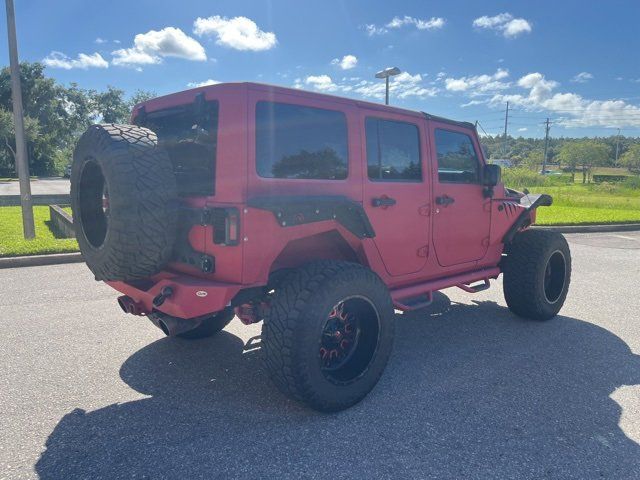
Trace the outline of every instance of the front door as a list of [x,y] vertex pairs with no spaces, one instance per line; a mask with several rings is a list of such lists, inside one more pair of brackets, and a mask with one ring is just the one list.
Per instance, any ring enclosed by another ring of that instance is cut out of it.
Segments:
[[490,198],[486,198],[481,180],[482,176],[482,163],[477,142],[471,131],[461,126],[430,121],[432,161],[438,168],[434,169],[433,192],[433,242],[439,265],[450,266],[480,260],[486,253],[489,244],[491,203]]
[[425,122],[417,118],[415,123],[408,121],[406,116],[362,110],[361,121],[364,126],[365,137],[361,140],[366,157],[364,177],[364,207],[376,234],[374,241],[388,273],[394,277],[420,271],[426,263],[428,251],[429,191],[426,171],[423,167],[424,152],[426,145],[424,128]]

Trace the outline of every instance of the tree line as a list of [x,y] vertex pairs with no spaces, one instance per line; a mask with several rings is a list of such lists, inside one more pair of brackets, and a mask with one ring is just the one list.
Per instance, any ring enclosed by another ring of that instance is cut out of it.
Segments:
[[[45,75],[45,66],[37,62],[32,63],[24,62],[21,66],[21,78],[27,142],[31,175],[49,175],[60,174],[71,159],[75,142],[88,126],[95,122],[114,123],[127,122],[133,105],[155,96],[152,92],[138,90],[128,98],[121,89],[110,86],[104,91],[84,89],[73,83],[66,86]],[[575,171],[578,167],[587,172],[594,166],[624,166],[635,172],[640,172],[640,138],[613,135],[608,137],[586,138],[550,138],[547,157],[549,163],[561,165]],[[502,135],[481,137],[490,158],[507,158],[516,165],[537,168],[543,163],[544,139],[507,137],[506,144]],[[0,176],[15,176],[15,143],[12,110],[11,86],[9,67],[4,67],[0,72]],[[618,143],[618,161],[616,165],[615,159],[616,143]]]
[[[65,86],[46,76],[43,65],[37,62],[33,63],[23,62],[21,66],[21,80],[28,155],[31,175],[51,175],[60,174],[71,159],[75,142],[88,126],[96,122],[115,123],[127,122],[133,105],[139,102],[155,96],[153,92],[137,91],[127,99],[123,90],[110,86],[104,91],[99,91],[81,88],[75,83]],[[9,68],[5,66],[0,72],[0,177],[16,176],[15,163],[15,134],[12,110],[11,82]]]
[[[579,169],[586,173],[586,179],[592,167],[624,167],[635,173],[640,173],[640,138],[612,135],[607,137],[583,138],[570,138],[566,137],[550,138],[547,150],[547,163],[558,165],[573,172]],[[528,167],[534,169],[538,168],[543,164],[544,148],[545,139],[517,137],[507,136],[506,143],[503,135],[492,136],[481,137],[481,141],[490,159],[508,159],[516,166]],[[616,148],[618,152],[618,159],[616,163]]]

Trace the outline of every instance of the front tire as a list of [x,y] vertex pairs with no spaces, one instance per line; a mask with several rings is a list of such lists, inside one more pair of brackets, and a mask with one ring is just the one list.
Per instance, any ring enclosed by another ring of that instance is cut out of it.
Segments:
[[521,317],[536,320],[547,320],[556,316],[564,304],[568,291],[571,274],[571,256],[568,244],[562,234],[552,231],[530,229],[517,234],[513,241],[506,249],[507,255],[503,262],[503,284],[505,300],[510,310]]
[[308,264],[288,274],[274,294],[267,317],[263,325],[262,336],[265,363],[271,378],[283,393],[317,410],[326,412],[343,410],[362,400],[377,383],[388,361],[392,349],[394,329],[394,310],[388,289],[375,273],[361,265],[344,262],[322,261]]

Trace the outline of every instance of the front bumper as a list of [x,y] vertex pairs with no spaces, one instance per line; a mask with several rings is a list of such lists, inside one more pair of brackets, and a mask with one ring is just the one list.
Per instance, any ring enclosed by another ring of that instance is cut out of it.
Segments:
[[[111,287],[129,297],[135,302],[137,314],[146,315],[156,310],[171,316],[186,319],[198,317],[220,311],[230,304],[233,297],[241,290],[242,286],[238,284],[221,283],[185,275],[168,275],[160,274],[152,279],[141,281],[128,282],[110,281],[106,282]],[[171,291],[170,295],[163,298],[159,306],[157,300],[161,292]]]

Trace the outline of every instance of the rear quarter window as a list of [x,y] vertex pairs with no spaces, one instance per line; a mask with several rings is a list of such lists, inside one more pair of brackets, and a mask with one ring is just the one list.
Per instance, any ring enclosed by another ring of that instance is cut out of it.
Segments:
[[257,172],[261,177],[272,178],[337,180],[346,178],[348,173],[348,149],[346,117],[342,112],[298,105],[261,101],[256,104],[256,164]]

